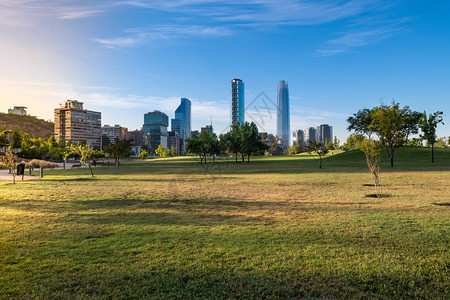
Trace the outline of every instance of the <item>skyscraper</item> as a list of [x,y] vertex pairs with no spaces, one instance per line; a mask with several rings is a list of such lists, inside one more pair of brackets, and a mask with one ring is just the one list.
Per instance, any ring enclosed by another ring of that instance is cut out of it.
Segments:
[[305,146],[304,130],[295,130],[293,133],[293,145],[299,145],[301,147]]
[[310,142],[316,140],[316,129],[313,127],[307,127],[305,131],[305,145],[309,145]]
[[101,129],[101,113],[84,109],[83,107],[83,103],[76,100],[67,100],[59,105],[61,107],[54,110],[55,121],[54,125],[55,137],[57,141],[62,140],[69,142],[76,143],[83,142],[88,143],[92,148],[101,149],[102,134]]
[[232,101],[231,108],[231,125],[234,125],[238,123],[245,124],[245,110],[244,87],[244,82],[240,79],[233,79],[231,82],[231,97]]
[[321,124],[321,125],[317,127],[317,141],[325,145],[325,143],[333,142],[333,138],[332,127],[327,124]]
[[171,120],[171,130],[179,133],[179,137],[182,141],[181,142],[181,152],[185,152],[186,139],[191,137],[191,101],[186,98],[181,98],[181,103],[178,107],[175,112],[175,118]]
[[167,130],[168,124],[168,116],[160,111],[155,110],[154,112],[150,112],[144,115],[143,136],[144,144],[150,151],[154,151],[160,145],[167,149],[168,147],[167,140],[168,134]]
[[281,144],[282,148],[285,149],[290,145],[290,116],[289,99],[288,82],[283,80],[278,82],[277,106],[277,134]]

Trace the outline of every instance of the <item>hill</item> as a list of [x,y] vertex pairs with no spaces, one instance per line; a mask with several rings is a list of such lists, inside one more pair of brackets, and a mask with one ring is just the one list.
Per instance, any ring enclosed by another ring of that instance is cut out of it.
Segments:
[[0,128],[5,127],[9,130],[14,130],[16,129],[22,132],[26,132],[30,137],[37,138],[41,137],[42,138],[47,139],[54,134],[54,126],[52,122],[47,121],[30,116],[22,116],[11,114],[0,113]]

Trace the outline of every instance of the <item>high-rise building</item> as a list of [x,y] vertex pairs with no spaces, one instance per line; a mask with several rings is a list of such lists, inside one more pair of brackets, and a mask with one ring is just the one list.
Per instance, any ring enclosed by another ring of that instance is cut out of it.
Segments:
[[209,124],[203,127],[201,127],[201,132],[207,131],[211,134],[213,134],[213,127],[211,121]]
[[131,131],[128,131],[127,134],[127,140],[132,140],[132,145],[135,146],[141,146],[144,144],[142,143],[143,131],[141,130],[135,130]]
[[171,130],[178,132],[180,137],[182,141],[181,148],[177,148],[183,152],[185,152],[186,139],[191,137],[191,101],[186,98],[181,98],[181,103],[178,107],[175,112],[175,118],[171,120]]
[[120,140],[123,140],[127,138],[127,134],[128,130],[126,127],[120,127],[122,126],[115,124],[117,125],[112,126],[108,125],[105,125],[101,127],[102,131],[102,135],[107,135],[111,143],[113,143],[116,137]]
[[27,110],[26,112],[27,107],[21,106],[14,106],[14,108],[12,109],[8,109],[8,114],[13,114],[17,115],[26,116],[27,114]]
[[316,140],[316,129],[313,127],[309,127],[305,129],[304,135],[305,145],[309,145],[310,142]]
[[278,138],[283,149],[286,149],[290,144],[290,117],[289,98],[289,94],[288,85],[287,81],[282,80],[278,82],[277,105],[277,132]]
[[321,125],[317,127],[317,141],[325,145],[325,143],[329,142],[333,142],[333,138],[332,127],[327,124],[321,124]]
[[61,107],[54,110],[55,121],[54,128],[56,141],[63,140],[67,142],[77,143],[81,142],[89,144],[92,148],[101,149],[101,138],[102,134],[101,127],[101,113],[93,111],[85,110],[83,107],[83,103],[76,100],[67,100],[59,105]]
[[168,148],[167,141],[168,133],[167,129],[168,125],[168,117],[165,113],[155,110],[155,111],[144,114],[143,137],[143,145],[149,149],[150,151],[154,151],[160,145],[167,149]]
[[295,130],[293,133],[293,145],[299,145],[301,147],[305,146],[305,140],[304,131],[302,130]]
[[191,131],[191,136],[195,136],[193,135],[197,136],[200,136],[200,132],[197,130],[193,130],[195,131]]
[[244,82],[240,79],[233,79],[231,82],[231,101],[232,99],[231,108],[231,126],[239,123],[241,124],[245,123],[245,109],[244,86]]

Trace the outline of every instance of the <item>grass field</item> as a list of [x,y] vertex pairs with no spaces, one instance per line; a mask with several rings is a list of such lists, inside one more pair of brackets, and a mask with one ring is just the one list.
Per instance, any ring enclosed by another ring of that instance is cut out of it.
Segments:
[[325,158],[323,170],[319,170],[317,160],[305,155],[255,158],[249,163],[234,163],[233,159],[219,159],[217,163],[204,166],[192,158],[164,159],[125,163],[119,168],[95,168],[96,177],[91,180],[88,169],[47,171],[44,179],[13,184],[0,183],[0,298],[162,298],[379,298],[415,298],[446,299],[450,298],[450,149],[436,149],[436,162],[432,165],[430,149],[402,148],[396,155],[395,168],[388,167],[388,160],[384,159],[382,165],[383,193],[390,194],[388,198],[370,198],[365,196],[375,192],[363,155],[358,152],[349,152]]

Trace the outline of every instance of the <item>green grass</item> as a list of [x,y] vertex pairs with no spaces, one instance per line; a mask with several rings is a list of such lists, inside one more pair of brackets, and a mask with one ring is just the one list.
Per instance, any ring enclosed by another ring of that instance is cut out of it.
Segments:
[[359,152],[348,152],[325,158],[323,170],[319,170],[317,160],[307,156],[255,157],[251,163],[234,163],[234,159],[218,159],[218,163],[203,166],[194,158],[162,159],[125,163],[119,168],[95,168],[96,177],[92,180],[87,169],[47,171],[44,180],[0,184],[0,298],[183,298],[411,298],[449,299],[450,295],[450,256],[449,252],[450,228],[450,150],[437,148],[436,162],[432,165],[430,149],[404,148],[398,151],[394,169],[389,168],[387,158],[382,161],[382,178],[383,192],[392,196],[380,199],[365,197],[375,192],[364,158]]

